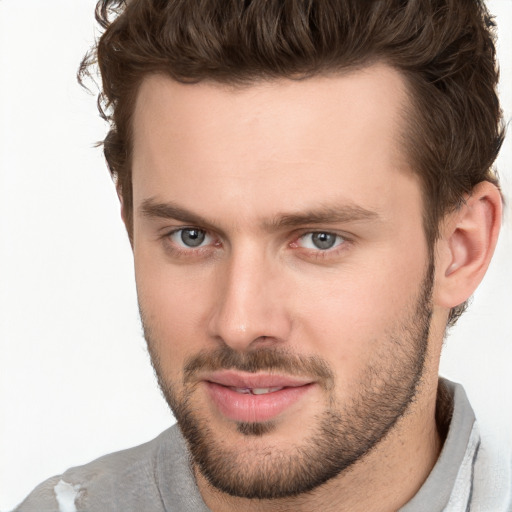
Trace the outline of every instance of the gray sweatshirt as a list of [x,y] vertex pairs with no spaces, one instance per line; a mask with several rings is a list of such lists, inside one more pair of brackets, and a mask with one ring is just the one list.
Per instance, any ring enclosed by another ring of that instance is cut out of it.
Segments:
[[[65,473],[51,478],[41,484],[16,508],[16,512],[209,512],[203,501],[191,470],[186,444],[177,426],[173,426],[148,443],[126,450],[104,456],[86,465],[69,469]],[[444,422],[448,433],[440,456],[430,475],[413,499],[401,508],[399,512],[512,512],[512,486],[510,465],[497,460],[481,441],[473,411],[462,386],[442,379],[441,384],[446,398],[443,404],[438,399],[438,421]]]

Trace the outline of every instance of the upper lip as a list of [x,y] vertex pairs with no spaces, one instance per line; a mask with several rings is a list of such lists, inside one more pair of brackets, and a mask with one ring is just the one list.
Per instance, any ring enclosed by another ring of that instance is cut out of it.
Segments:
[[229,370],[223,370],[204,375],[202,380],[228,387],[258,389],[281,387],[299,387],[312,383],[311,378],[265,373],[248,373]]

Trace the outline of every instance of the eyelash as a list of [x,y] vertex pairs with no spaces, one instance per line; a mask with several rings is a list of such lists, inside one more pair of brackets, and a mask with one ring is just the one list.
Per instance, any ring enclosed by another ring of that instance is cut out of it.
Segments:
[[194,230],[202,232],[216,240],[213,245],[216,246],[220,246],[221,242],[210,235],[207,230],[192,226],[178,228],[166,233],[162,237],[166,246],[166,250],[170,251],[174,255],[186,257],[195,256],[207,255],[206,253],[211,249],[211,245],[199,246],[195,248],[191,247],[181,246],[171,240],[173,236],[185,231],[190,230],[190,231]]
[[[297,236],[295,236],[292,242],[288,243],[288,247],[298,250],[303,249],[306,253],[304,256],[308,258],[313,258],[317,260],[335,257],[346,250],[348,245],[352,243],[350,239],[344,235],[330,231],[313,230],[311,231],[303,231]],[[174,255],[186,257],[203,256],[211,255],[210,249],[213,248],[211,244],[194,248],[192,247],[181,246],[172,241],[172,237],[188,230],[196,230],[205,233],[206,237],[210,237],[214,240],[213,247],[220,247],[222,244],[220,240],[215,238],[206,230],[193,226],[178,228],[166,233],[162,237],[167,244],[166,248]],[[320,234],[332,235],[336,237],[338,243],[334,247],[325,249],[314,249],[301,247],[298,242],[305,237]]]
[[[303,231],[300,235],[296,237],[294,241],[289,244],[289,246],[304,251],[300,256],[304,255],[304,259],[313,259],[317,261],[327,261],[339,257],[342,253],[346,251],[352,242],[347,236],[335,232],[329,231],[314,230],[312,231]],[[337,243],[334,247],[322,250],[323,249],[312,249],[300,247],[298,241],[314,234],[321,234],[332,235],[337,238]]]

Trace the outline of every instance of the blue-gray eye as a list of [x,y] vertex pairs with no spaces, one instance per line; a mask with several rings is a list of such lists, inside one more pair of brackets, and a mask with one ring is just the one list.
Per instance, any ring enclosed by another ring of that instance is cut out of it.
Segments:
[[312,241],[315,246],[319,249],[325,250],[333,247],[336,241],[337,236],[330,233],[314,233],[312,236]]
[[328,250],[333,248],[339,245],[344,242],[344,239],[340,236],[333,233],[325,232],[312,232],[304,235],[300,238],[302,247],[309,249]]
[[197,247],[201,245],[205,241],[206,237],[206,232],[195,228],[187,228],[179,230],[180,235],[180,239],[183,244],[188,247]]

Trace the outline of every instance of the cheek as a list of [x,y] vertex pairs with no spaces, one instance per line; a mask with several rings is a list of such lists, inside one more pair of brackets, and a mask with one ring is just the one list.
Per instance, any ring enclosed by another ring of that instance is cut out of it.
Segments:
[[424,253],[421,258],[417,255],[407,255],[402,258],[395,257],[377,258],[375,264],[349,268],[316,286],[302,284],[300,295],[296,297],[296,310],[301,312],[297,314],[298,338],[305,341],[310,345],[305,349],[317,353],[327,361],[340,378],[347,382],[356,378],[367,366],[377,353],[386,353],[386,345],[390,343],[390,339],[415,312],[416,304],[420,294],[426,266]]
[[184,271],[182,267],[174,267],[170,265],[160,264],[152,257],[135,256],[135,271],[139,304],[146,327],[150,329],[151,337],[162,357],[167,354],[174,359],[179,359],[202,348],[201,340],[204,336],[204,321],[208,307],[210,292],[208,282],[200,273]]

